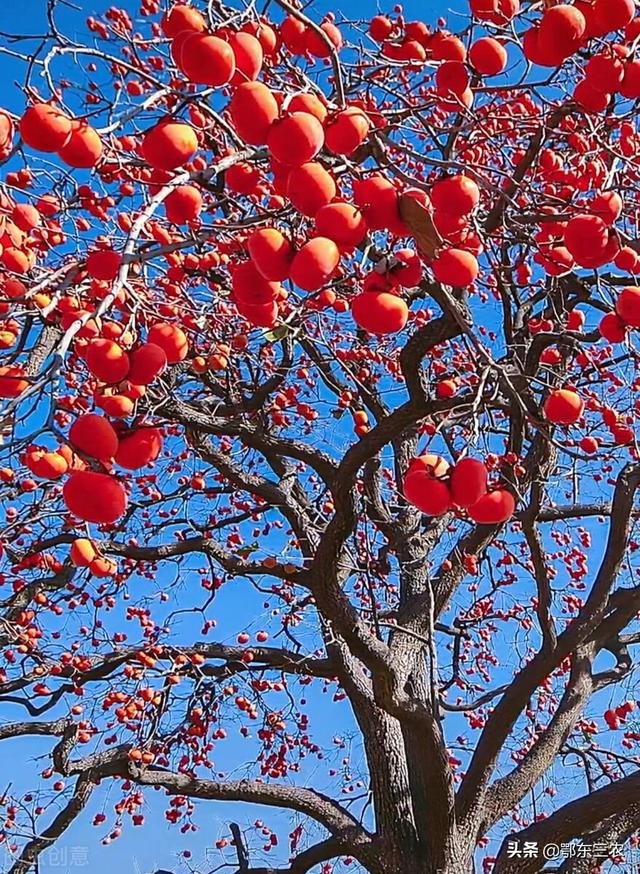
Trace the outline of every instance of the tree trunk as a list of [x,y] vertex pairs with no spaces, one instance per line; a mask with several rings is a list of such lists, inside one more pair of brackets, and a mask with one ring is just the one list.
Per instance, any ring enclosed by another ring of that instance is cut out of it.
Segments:
[[386,854],[380,853],[367,868],[370,874],[473,874],[473,865],[470,858],[463,858],[462,853],[459,858],[447,860],[444,864],[432,863],[426,858],[426,854],[415,849],[407,847],[407,851],[399,853],[393,852]]

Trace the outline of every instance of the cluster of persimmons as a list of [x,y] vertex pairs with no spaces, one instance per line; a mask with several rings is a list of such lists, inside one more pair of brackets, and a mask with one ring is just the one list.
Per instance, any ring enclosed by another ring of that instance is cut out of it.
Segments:
[[[484,244],[478,225],[479,211],[488,212],[501,197],[475,170],[460,168],[400,182],[382,168],[349,176],[362,151],[388,134],[388,120],[371,97],[349,97],[339,85],[343,34],[330,15],[318,26],[299,14],[290,14],[277,26],[265,19],[212,29],[197,7],[177,2],[154,28],[168,44],[174,82],[224,96],[224,123],[238,146],[226,150],[225,184],[232,194],[255,203],[265,197],[272,212],[292,207],[306,231],[296,237],[274,219],[247,224],[228,253],[213,252],[171,261],[173,237],[153,216],[161,205],[168,224],[195,233],[205,215],[208,162],[204,155],[207,110],[192,104],[189,121],[168,112],[140,135],[105,136],[85,118],[73,118],[54,100],[33,100],[17,121],[6,112],[0,117],[1,153],[10,158],[17,134],[23,150],[52,156],[71,171],[92,171],[128,195],[137,181],[147,186],[150,202],[136,219],[121,213],[117,219],[128,240],[124,246],[98,237],[85,257],[72,263],[71,286],[86,292],[59,295],[30,287],[52,251],[66,241],[60,220],[65,207],[50,191],[25,204],[3,193],[0,234],[4,323],[0,343],[12,361],[0,367],[0,396],[15,403],[30,392],[35,378],[11,353],[21,328],[11,311],[30,306],[58,324],[93,381],[95,411],[78,415],[58,449],[32,444],[20,456],[35,478],[62,482],[65,507],[80,520],[109,526],[127,513],[128,497],[118,469],[138,471],[159,458],[163,442],[162,427],[135,417],[136,404],[172,366],[188,360],[196,373],[226,371],[230,356],[246,347],[241,334],[201,355],[193,339],[194,321],[180,321],[174,306],[136,326],[125,286],[143,270],[135,242],[142,231],[169,249],[167,278],[178,285],[189,278],[188,269],[227,268],[226,313],[237,316],[246,329],[272,329],[290,320],[295,310],[349,312],[359,330],[381,339],[405,330],[411,317],[411,291],[429,279],[457,294],[482,279]],[[615,31],[624,35],[592,53],[571,98],[584,113],[604,113],[616,94],[630,101],[640,96],[640,63],[631,49],[640,32],[632,0],[577,0],[572,4],[546,4],[535,25],[522,34],[522,52],[530,63],[553,68]],[[499,30],[466,44],[446,29],[378,14],[368,23],[368,35],[389,62],[415,68],[427,63],[434,72],[432,96],[438,119],[472,110],[476,88],[506,70],[509,56],[499,28],[519,19],[519,0],[472,0],[469,10],[480,23]],[[640,257],[615,229],[624,207],[620,194],[604,189],[577,199],[568,218],[543,205],[534,261],[548,278],[611,264],[631,274],[640,272]],[[481,524],[501,524],[514,514],[516,501],[509,490],[489,481],[485,462],[468,457],[451,466],[442,457],[428,453],[413,460],[403,482],[404,496],[427,514],[440,515],[455,507]],[[328,65],[335,96],[330,101],[320,88],[286,92],[271,85],[269,71],[281,58],[301,58]],[[640,288],[631,285],[620,292],[614,310],[604,314],[598,330],[608,343],[624,343],[630,328],[640,328]],[[572,426],[583,416],[584,400],[572,385],[550,390],[541,408],[548,425]],[[345,296],[340,287],[354,257],[370,246],[378,233],[398,243],[389,259],[361,272],[355,294]],[[96,218],[105,218],[115,201],[98,197],[87,184],[78,187],[79,203]],[[112,297],[124,319],[95,318],[94,309]],[[426,246],[406,203],[422,210],[430,236]],[[13,189],[27,189],[33,180],[25,169],[7,175]],[[633,130],[621,130],[621,152],[635,149]],[[550,150],[540,157],[552,181],[557,158]],[[438,384],[438,398],[456,394],[455,379]],[[269,179],[252,164],[252,154],[267,162]],[[369,431],[366,413],[355,419],[359,435]],[[128,83],[131,97],[146,90],[138,81]],[[585,437],[581,448],[595,452],[594,438]],[[620,428],[615,440],[628,443],[628,429]],[[568,330],[582,329],[578,311]],[[519,264],[519,275],[526,280],[530,265]]]

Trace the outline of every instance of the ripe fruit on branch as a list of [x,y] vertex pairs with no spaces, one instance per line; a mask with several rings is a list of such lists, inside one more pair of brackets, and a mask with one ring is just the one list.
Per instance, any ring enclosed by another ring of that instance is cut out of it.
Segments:
[[448,484],[443,478],[448,474],[449,465],[442,457],[431,454],[426,454],[415,459],[411,462],[403,483],[403,491],[407,500],[423,512],[432,516],[442,515],[451,509],[452,501],[451,493]]
[[341,50],[343,43],[342,36],[339,29],[330,21],[325,21],[320,26],[327,39],[322,38],[313,28],[307,27],[305,34],[305,48],[308,53],[317,58],[329,58],[332,52],[331,45],[337,51]]
[[577,49],[586,29],[586,21],[584,15],[577,7],[566,4],[562,4],[546,8],[543,14],[539,31],[539,40],[542,47],[552,46],[556,49],[561,51],[567,56]]
[[37,209],[29,204],[16,204],[11,213],[11,217],[15,225],[23,231],[28,232],[39,226],[41,217]]
[[165,349],[155,343],[147,342],[132,350],[129,356],[130,362],[130,368],[127,377],[130,383],[143,386],[151,384],[166,368],[168,361]]
[[262,68],[263,60],[263,50],[260,42],[254,35],[241,31],[230,35],[229,42],[235,61],[235,72],[231,79],[231,85],[237,85],[249,81],[253,81],[257,79]]
[[618,252],[614,260],[615,265],[619,270],[636,275],[636,274],[640,273],[640,256],[630,247],[624,245]]
[[588,214],[584,214],[573,217],[567,224],[564,233],[564,241],[567,248],[579,265],[596,256],[602,256],[606,250],[609,238],[607,226],[600,216]]
[[629,425],[617,424],[611,428],[611,434],[616,445],[627,445],[633,442],[635,437],[634,431]]
[[503,489],[497,489],[486,494],[476,503],[468,509],[469,516],[475,521],[480,524],[488,524],[492,525],[501,524],[507,521],[512,517],[515,510],[515,499],[511,493]]
[[474,92],[470,87],[459,94],[451,92],[444,94],[438,91],[438,107],[448,113],[458,113],[466,109],[471,109],[474,101]]
[[371,19],[369,23],[368,32],[371,38],[378,42],[382,42],[390,37],[394,29],[394,25],[391,19],[385,15],[378,15]]
[[115,460],[118,465],[127,469],[135,470],[143,467],[155,460],[161,452],[163,443],[161,431],[157,428],[143,427],[120,438],[118,449],[115,455]]
[[161,170],[172,170],[185,164],[193,155],[198,147],[197,137],[193,128],[187,124],[165,120],[147,132],[142,143],[142,153],[144,158],[153,168]]
[[584,69],[586,80],[592,88],[598,91],[613,93],[619,90],[625,76],[625,66],[620,58],[609,52],[602,52],[591,57]]
[[259,306],[270,304],[278,299],[282,287],[279,282],[267,280],[258,270],[257,265],[252,262],[246,262],[236,267],[232,276],[232,287],[235,300],[242,305]]
[[625,62],[624,71],[624,78],[622,83],[619,87],[619,91],[622,96],[628,99],[637,99],[640,95],[640,60],[634,60]]
[[13,247],[6,247],[2,253],[0,260],[3,266],[9,270],[16,273],[25,274],[32,267],[35,262],[34,253],[30,250],[26,251]]
[[193,32],[181,42],[177,54],[178,65],[187,78],[194,83],[216,87],[224,85],[230,82],[236,70],[236,62],[234,52],[230,44],[217,36],[198,33]]
[[404,481],[404,493],[407,500],[427,515],[434,516],[441,516],[452,508],[452,498],[448,484],[444,481],[432,478],[429,474],[423,471],[418,471],[407,476]]
[[617,713],[615,709],[608,709],[603,713],[603,718],[607,725],[610,730],[617,730],[620,726],[620,720]]
[[189,342],[187,337],[183,330],[177,325],[165,322],[157,322],[149,330],[147,338],[147,342],[158,346],[164,351],[168,362],[172,364],[178,363],[186,358],[189,348]]
[[475,458],[465,457],[456,463],[451,473],[450,484],[453,501],[459,506],[466,509],[475,505],[488,491],[488,473],[485,463]]
[[77,567],[89,567],[94,560],[98,557],[98,552],[93,541],[87,538],[77,538],[72,544],[70,551],[70,558],[73,564]]
[[470,80],[469,74],[465,65],[459,61],[446,61],[438,67],[435,78],[437,93],[443,96],[455,95],[460,96],[467,90]]
[[556,389],[551,392],[546,399],[543,406],[544,415],[547,420],[554,424],[570,425],[576,423],[581,417],[584,410],[584,402],[580,396],[575,391],[567,389]]
[[237,133],[246,142],[253,145],[261,145],[266,143],[269,131],[279,114],[279,106],[273,93],[267,86],[260,82],[245,82],[236,88],[228,108],[232,120]]
[[429,42],[429,47],[434,60],[443,61],[449,60],[463,62],[466,60],[466,47],[460,38],[454,35],[441,31],[437,31]]
[[59,478],[67,472],[69,464],[66,458],[59,451],[49,451],[36,447],[30,447],[27,451],[25,461],[26,465],[33,474],[41,478],[54,480]]
[[547,67],[556,67],[562,65],[566,59],[572,52],[572,48],[567,48],[567,46],[548,41],[542,42],[540,38],[540,27],[533,27],[526,31],[522,37],[522,44],[523,52],[528,61],[534,64]]
[[68,142],[71,136],[72,128],[72,122],[63,112],[48,104],[37,104],[26,110],[20,121],[19,132],[24,142],[31,147],[44,152],[56,152]]
[[431,200],[435,209],[444,214],[463,217],[470,214],[478,205],[480,198],[480,192],[476,183],[469,177],[462,175],[455,175],[436,182],[431,191]]
[[307,216],[314,217],[322,207],[330,203],[336,194],[336,185],[333,177],[319,162],[308,162],[298,167],[294,167],[289,174],[287,180],[287,196],[296,209]]
[[278,42],[276,34],[273,28],[266,20],[261,18],[259,21],[248,21],[242,26],[242,30],[257,37],[260,42],[264,55],[271,58],[275,53],[278,46]]
[[5,158],[10,154],[13,147],[13,142],[15,133],[12,119],[8,114],[0,110],[0,158]]
[[431,453],[427,453],[416,457],[410,462],[407,472],[408,475],[417,471],[425,471],[434,477],[441,478],[447,475],[450,469],[450,464],[441,456]]
[[225,181],[227,189],[234,192],[245,195],[257,194],[263,180],[262,179],[260,172],[251,165],[245,162],[238,162],[229,167],[225,173]]
[[167,197],[164,202],[164,207],[168,220],[176,224],[185,224],[198,218],[200,214],[202,206],[202,196],[198,188],[192,185],[182,185],[174,189]]
[[96,414],[89,413],[79,416],[70,428],[69,435],[69,440],[72,445],[86,455],[104,462],[111,460],[116,454],[118,447],[118,436],[112,425],[105,417]]
[[276,228],[261,228],[253,233],[247,243],[248,250],[255,267],[262,277],[270,281],[279,282],[288,278],[293,258],[293,249],[290,242]]
[[72,121],[70,138],[58,149],[58,156],[71,167],[80,168],[92,168],[97,164],[103,154],[103,144],[96,130],[86,122]]
[[322,125],[316,117],[308,113],[302,112],[295,112],[290,115],[286,116],[273,124],[267,137],[267,147],[274,158],[279,162],[287,166],[299,166],[312,160],[322,148],[324,141],[324,131]]
[[626,27],[633,20],[636,10],[634,0],[596,0],[594,7],[594,11],[595,23],[599,30],[601,35]]
[[426,52],[423,46],[415,40],[405,38],[400,43],[396,42],[384,41],[382,48],[382,55],[395,61],[414,62],[420,64],[426,60]]
[[108,249],[92,251],[87,258],[86,269],[89,275],[95,279],[105,281],[113,280],[118,274],[122,261],[122,255],[118,252]]
[[327,149],[335,154],[349,156],[353,154],[365,140],[369,132],[370,122],[364,111],[356,107],[350,107],[335,114],[329,118],[325,124],[325,142]]
[[580,105],[586,112],[593,113],[603,112],[607,107],[611,100],[611,95],[593,87],[589,81],[586,79],[577,84],[574,89],[573,96],[574,101]]
[[306,50],[306,34],[307,28],[305,24],[290,14],[284,20],[280,26],[279,31],[282,42],[292,54],[303,54]]
[[330,279],[334,273],[340,261],[340,252],[334,241],[323,237],[316,237],[307,242],[295,255],[291,265],[290,278],[298,287],[306,291],[316,291],[323,287]]
[[28,381],[24,379],[25,373],[24,369],[17,365],[10,365],[6,366],[0,366],[0,398],[16,398],[28,388]]
[[615,313],[607,313],[600,321],[598,329],[602,337],[610,343],[615,344],[624,342],[627,335],[627,326],[623,320]]
[[322,207],[315,216],[315,223],[318,234],[333,240],[343,249],[351,249],[357,247],[365,238],[367,231],[367,224],[361,211],[354,205],[344,202],[334,202]]
[[455,287],[465,287],[473,283],[479,274],[479,263],[473,254],[465,250],[451,248],[453,249],[442,249],[431,265],[435,278],[441,283]]
[[616,312],[625,324],[635,328],[640,327],[640,287],[636,286],[630,286],[623,289],[619,295],[615,303]]
[[362,211],[369,230],[376,230],[386,228],[402,235],[407,235],[407,229],[401,221],[399,206],[399,196],[397,188],[387,177],[379,172],[363,179],[354,179],[353,184],[353,194],[355,203]]
[[459,386],[457,379],[453,378],[449,378],[447,379],[439,380],[436,384],[436,397],[440,399],[450,398],[455,396],[458,390]]
[[128,502],[125,490],[121,483],[111,476],[91,471],[73,471],[63,487],[63,496],[66,506],[73,515],[85,521],[103,524],[111,524],[121,517],[125,513]]
[[624,204],[622,198],[618,192],[609,190],[610,191],[600,192],[588,203],[589,210],[603,220],[607,226],[612,226],[622,214]]
[[100,408],[111,418],[126,418],[132,414],[134,405],[132,400],[127,396],[120,394],[98,394],[95,399],[96,405]]
[[545,348],[540,356],[540,362],[547,365],[552,366],[559,365],[562,361],[562,355],[558,349],[550,347]]
[[328,112],[327,107],[324,101],[324,95],[319,95],[309,92],[299,92],[287,97],[287,112],[292,113],[298,111],[305,112],[315,116],[323,124],[327,118]]
[[117,569],[117,565],[113,560],[98,556],[90,563],[89,567],[90,573],[99,578],[103,578],[113,576]]
[[595,438],[590,436],[586,436],[581,439],[580,443],[580,447],[585,453],[589,454],[593,454],[598,451],[599,447],[599,441]]
[[482,21],[488,21],[497,25],[503,25],[509,22],[520,10],[520,0],[469,0],[469,4],[472,14],[478,19]]
[[261,304],[250,304],[238,299],[236,305],[239,313],[245,317],[251,324],[258,327],[271,328],[276,324],[278,315],[278,307],[277,302],[271,301]]
[[400,332],[407,323],[409,312],[407,305],[403,299],[394,294],[383,291],[364,291],[353,299],[351,309],[354,320],[361,328],[370,333],[383,335]]
[[101,381],[110,384],[119,382],[126,378],[129,371],[129,357],[125,350],[113,340],[102,338],[90,340],[85,352],[85,360],[90,371]]
[[507,65],[508,58],[507,53],[504,47],[498,40],[491,37],[483,37],[476,40],[471,46],[469,52],[469,60],[476,71],[483,76],[494,76],[504,71]]
[[204,18],[198,10],[186,4],[179,3],[172,7],[170,11],[164,15],[161,21],[161,27],[164,34],[170,38],[175,38],[180,32],[187,31],[201,32],[206,30],[206,23]]
[[227,344],[218,344],[209,355],[207,359],[207,367],[212,370],[227,370],[229,363],[229,357],[231,350]]

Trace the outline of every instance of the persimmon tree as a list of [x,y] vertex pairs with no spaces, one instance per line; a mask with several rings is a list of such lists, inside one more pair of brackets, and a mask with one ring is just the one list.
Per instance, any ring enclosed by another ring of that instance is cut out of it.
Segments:
[[[640,292],[639,179],[640,19],[631,0],[577,0],[572,4],[471,0],[464,19],[407,21],[400,6],[364,20],[356,5],[324,19],[288,0],[240,6],[219,2],[82,10],[85,24],[71,26],[69,5],[48,0],[46,33],[3,34],[5,108],[0,116],[0,381],[2,530],[0,686],[2,761],[20,737],[36,736],[47,745],[28,792],[5,791],[1,837],[11,874],[26,874],[73,823],[87,816],[103,844],[144,823],[145,798],[161,795],[179,848],[213,800],[263,806],[264,820],[233,823],[216,844],[221,868],[251,874],[364,871],[374,874],[521,874],[542,870],[547,845],[603,845],[606,859],[568,853],[554,864],[562,874],[626,867],[619,848],[634,842],[640,822],[636,683],[640,601],[637,528]],[[526,842],[540,853],[511,852]]]

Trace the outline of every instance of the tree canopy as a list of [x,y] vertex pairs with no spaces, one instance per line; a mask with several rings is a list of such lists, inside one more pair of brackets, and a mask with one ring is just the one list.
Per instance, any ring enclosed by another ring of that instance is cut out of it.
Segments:
[[[398,6],[377,13],[349,3],[325,16],[294,0],[100,5],[47,0],[42,33],[28,21],[1,35],[0,150],[0,733],[2,760],[29,737],[38,751],[3,794],[0,836],[10,874],[38,871],[38,859],[84,819],[103,846],[144,823],[149,799],[160,795],[180,862],[193,872],[224,870],[240,874],[469,874],[555,872],[629,871],[640,824],[637,694],[640,594],[638,557],[640,252],[639,16],[633,0],[468,0],[463,14],[414,20]],[[247,802],[247,815],[211,838],[207,868],[197,865],[188,844],[210,802]]]

